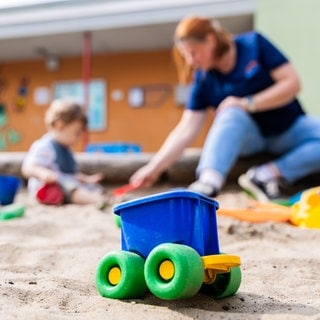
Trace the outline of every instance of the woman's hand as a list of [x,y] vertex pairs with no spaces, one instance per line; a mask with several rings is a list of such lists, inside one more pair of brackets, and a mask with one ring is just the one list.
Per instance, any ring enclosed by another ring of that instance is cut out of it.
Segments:
[[247,111],[247,103],[245,98],[233,96],[229,96],[225,98],[219,105],[216,112],[220,112],[229,107],[238,107],[246,111]]
[[136,171],[130,178],[129,183],[138,188],[145,188],[150,187],[158,180],[160,173],[156,172],[151,166],[147,164]]
[[184,110],[182,117],[176,127],[172,130],[159,150],[150,161],[150,162],[135,172],[130,179],[130,183],[138,188],[149,187],[153,185],[158,179],[160,175],[176,161],[186,147],[190,145],[201,129],[206,119],[207,111],[198,111]]
[[[254,100],[254,106],[255,112],[261,112],[274,109],[280,108],[294,99],[298,93],[300,89],[300,81],[298,76],[293,66],[289,63],[285,63],[272,71],[270,75],[274,81],[274,84],[267,88],[259,92],[255,93],[252,97]],[[248,99],[244,97],[229,96],[223,100],[218,107],[216,112],[220,112],[226,108],[233,106],[234,107],[238,107],[250,112],[248,104]]]

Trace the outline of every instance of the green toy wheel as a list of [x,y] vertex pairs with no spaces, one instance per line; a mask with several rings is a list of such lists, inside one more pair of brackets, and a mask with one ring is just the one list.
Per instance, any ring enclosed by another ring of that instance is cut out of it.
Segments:
[[137,254],[126,251],[112,251],[104,256],[99,262],[96,273],[96,287],[98,291],[103,297],[116,299],[137,298],[141,297],[145,294],[147,289],[144,278],[144,259]]
[[147,286],[154,295],[162,299],[169,300],[191,297],[197,293],[201,287],[204,279],[204,272],[202,260],[198,253],[192,248],[188,246],[177,244],[168,243],[166,244],[162,244],[154,248],[149,255],[146,260],[144,272]]
[[211,284],[204,284],[201,289],[202,291],[207,293],[213,296],[214,299],[219,299],[234,295],[236,293],[240,286],[241,282],[241,271],[240,267],[234,267],[230,269],[230,272],[225,273],[217,274],[215,281]]

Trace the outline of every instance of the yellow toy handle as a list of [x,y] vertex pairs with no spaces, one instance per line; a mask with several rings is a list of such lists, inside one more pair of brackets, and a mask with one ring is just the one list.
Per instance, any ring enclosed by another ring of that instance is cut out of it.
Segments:
[[217,274],[230,272],[230,268],[239,266],[241,265],[241,261],[239,256],[224,254],[221,254],[217,255],[213,255],[205,256],[201,257],[204,267],[205,274],[204,279],[204,283],[209,284],[214,282]]

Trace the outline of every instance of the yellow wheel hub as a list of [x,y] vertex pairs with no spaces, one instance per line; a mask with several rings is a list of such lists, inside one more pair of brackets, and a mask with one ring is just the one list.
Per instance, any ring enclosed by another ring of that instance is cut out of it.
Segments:
[[175,270],[174,265],[171,260],[163,260],[159,267],[159,273],[161,277],[165,280],[169,281],[170,280],[174,277]]
[[121,271],[119,267],[117,266],[112,268],[111,268],[108,275],[108,279],[111,285],[116,285],[120,282],[121,276]]

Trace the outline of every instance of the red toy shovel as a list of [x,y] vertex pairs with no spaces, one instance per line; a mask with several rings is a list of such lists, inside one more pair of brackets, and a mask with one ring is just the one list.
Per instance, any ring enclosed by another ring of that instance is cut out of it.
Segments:
[[113,190],[112,193],[113,196],[118,197],[124,196],[126,194],[131,191],[133,191],[139,188],[139,186],[136,186],[131,184],[127,184]]

